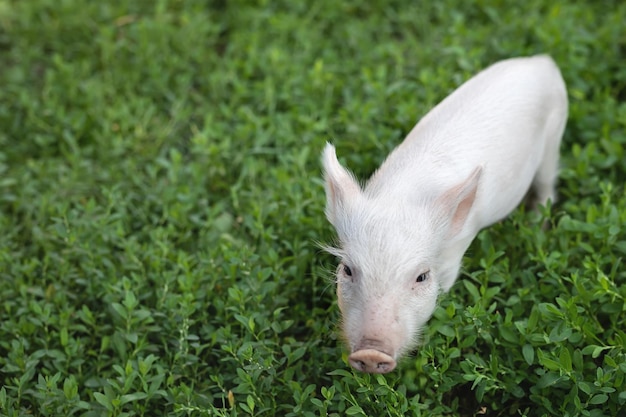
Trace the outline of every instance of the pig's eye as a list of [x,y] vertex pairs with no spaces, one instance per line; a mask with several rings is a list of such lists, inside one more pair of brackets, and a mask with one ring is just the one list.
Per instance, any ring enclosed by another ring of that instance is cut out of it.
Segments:
[[426,272],[419,274],[417,278],[416,277],[416,282],[418,283],[426,281],[429,277],[429,275],[430,271],[426,271]]
[[349,280],[350,282],[354,282],[354,278],[352,269],[348,266],[342,262],[338,265],[337,272],[337,274],[342,278],[345,280]]

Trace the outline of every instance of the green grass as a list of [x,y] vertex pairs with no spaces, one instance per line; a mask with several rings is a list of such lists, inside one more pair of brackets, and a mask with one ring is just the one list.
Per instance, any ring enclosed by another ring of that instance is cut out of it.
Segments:
[[[0,416],[440,416],[614,416],[626,414],[626,190],[626,3],[620,1],[554,2],[539,1],[318,1],[152,1],[0,0]],[[333,240],[333,230],[325,219],[319,155],[326,140],[334,141],[343,160],[361,177],[367,177],[424,113],[471,75],[498,59],[549,52],[560,65],[570,93],[570,117],[563,144],[559,203],[536,214],[519,208],[510,218],[480,233],[465,258],[464,273],[430,320],[425,344],[388,376],[358,374],[349,369],[337,326],[339,315],[330,276],[336,262],[316,244]]]

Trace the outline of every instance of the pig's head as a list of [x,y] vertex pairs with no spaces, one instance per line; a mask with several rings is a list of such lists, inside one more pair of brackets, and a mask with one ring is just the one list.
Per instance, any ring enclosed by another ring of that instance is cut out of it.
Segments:
[[397,198],[393,200],[382,191],[373,196],[363,191],[353,176],[338,163],[333,145],[328,144],[323,155],[327,200],[326,215],[337,231],[340,246],[328,250],[340,258],[336,276],[338,302],[342,315],[342,332],[351,351],[349,358],[351,366],[364,372],[385,373],[394,369],[399,358],[417,344],[419,333],[434,311],[440,290],[449,290],[458,273],[464,248],[459,255],[450,256],[448,248],[460,234],[475,197],[481,169],[476,169],[468,179],[439,196],[431,198]]

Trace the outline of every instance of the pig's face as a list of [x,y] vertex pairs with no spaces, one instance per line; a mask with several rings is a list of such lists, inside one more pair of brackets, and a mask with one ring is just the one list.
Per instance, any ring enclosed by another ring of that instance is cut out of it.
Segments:
[[[437,276],[439,267],[436,263],[438,246],[435,241],[434,228],[418,210],[406,211],[396,205],[392,208],[382,202],[361,201],[359,205],[352,208],[339,234],[341,249],[334,251],[342,258],[337,270],[337,290],[338,302],[342,315],[342,327],[344,336],[351,352],[349,360],[354,368],[367,372],[385,373],[394,369],[398,358],[417,343],[419,331],[427,322],[435,308],[439,290]],[[399,218],[398,213],[411,213],[403,218]]]
[[[337,287],[338,303],[342,313],[342,325],[345,338],[351,350],[350,363],[354,368],[367,372],[385,373],[394,369],[398,358],[416,343],[419,331],[433,314],[440,289],[447,291],[455,280],[467,242],[459,237],[474,200],[481,172],[480,166],[464,181],[437,196],[415,196],[416,192],[410,188],[390,195],[383,189],[374,196],[364,192],[351,174],[340,165],[336,158],[334,148],[328,144],[323,155],[327,198],[326,215],[337,231],[341,248],[328,250],[342,259],[337,270]],[[396,178],[389,181],[400,181]]]

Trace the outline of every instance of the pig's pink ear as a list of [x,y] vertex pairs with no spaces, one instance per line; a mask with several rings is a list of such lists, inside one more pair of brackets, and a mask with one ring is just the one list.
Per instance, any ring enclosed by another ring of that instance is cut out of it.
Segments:
[[342,166],[337,159],[334,146],[327,143],[322,155],[322,160],[324,171],[325,185],[327,201],[326,208],[326,215],[329,220],[337,229],[345,218],[346,211],[349,206],[361,193],[361,189],[353,175]]
[[441,210],[443,218],[441,218],[442,223],[446,225],[449,237],[453,237],[461,231],[466,221],[474,202],[482,172],[482,167],[478,166],[472,172],[463,182],[452,187],[437,199],[436,203]]

